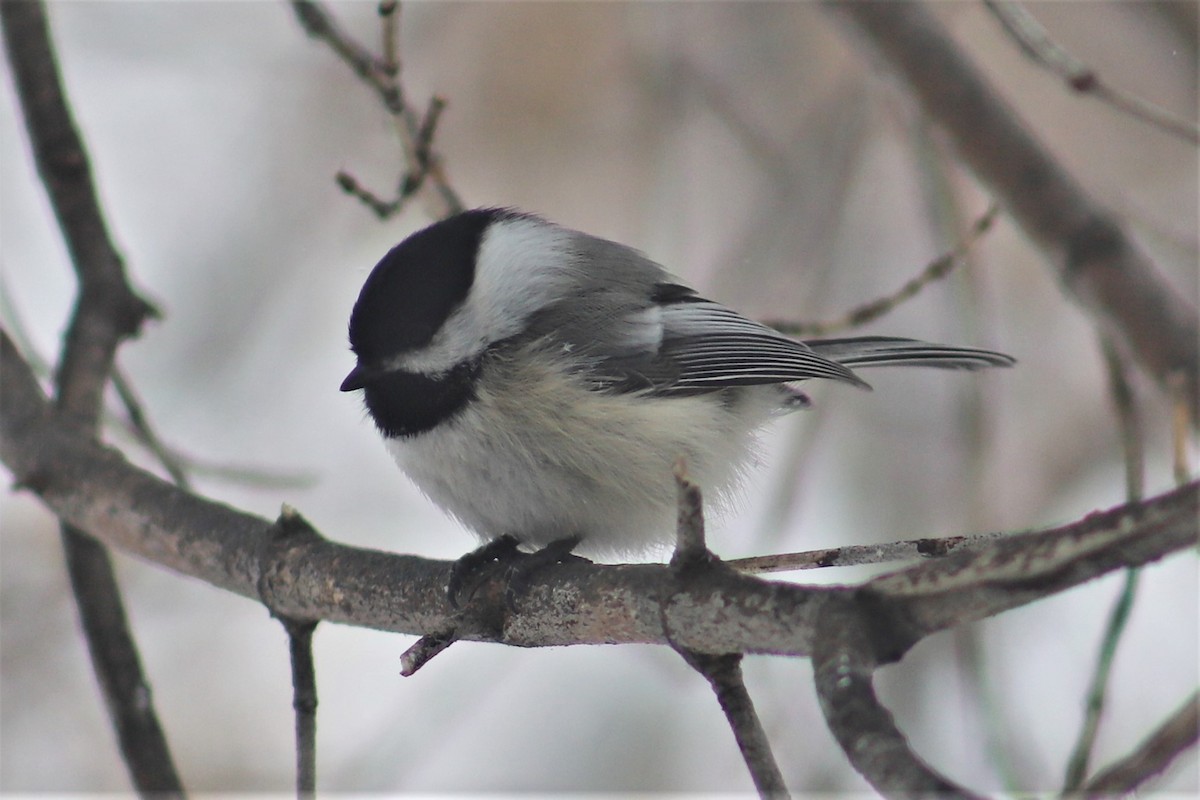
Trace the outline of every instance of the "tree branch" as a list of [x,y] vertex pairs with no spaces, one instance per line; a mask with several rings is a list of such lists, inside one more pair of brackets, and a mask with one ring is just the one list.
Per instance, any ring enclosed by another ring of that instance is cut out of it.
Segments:
[[[97,430],[103,410],[103,391],[113,371],[116,350],[122,340],[137,333],[145,319],[157,312],[129,287],[121,259],[112,242],[95,189],[86,150],[76,128],[60,78],[44,6],[41,2],[0,3],[6,51],[14,76],[37,167],[74,265],[79,289],[57,372],[57,407],[93,433]],[[182,793],[182,787],[153,704],[110,559],[104,547],[68,521],[62,519],[62,537],[69,578],[92,661],[131,779],[140,792]]]
[[893,561],[907,561],[943,557],[952,552],[983,549],[993,542],[1012,534],[993,532],[981,534],[917,539],[866,545],[849,545],[818,550],[731,559],[724,562],[737,570],[750,574],[761,574],[845,566],[877,564]]
[[1200,736],[1200,694],[1194,694],[1129,755],[1112,764],[1090,781],[1082,790],[1089,796],[1110,796],[1135,792],[1146,782],[1163,772],[1177,756],[1195,745]]
[[896,291],[857,306],[830,320],[795,322],[780,320],[766,320],[765,324],[789,335],[799,337],[817,337],[868,324],[889,313],[905,302],[913,298],[931,284],[944,279],[965,259],[972,248],[991,227],[1000,211],[999,205],[993,203],[971,226],[965,237],[950,250],[927,264],[918,274],[909,279]]
[[385,1],[379,5],[384,54],[378,57],[342,29],[324,5],[316,0],[290,0],[299,23],[311,37],[324,42],[375,92],[395,122],[407,169],[395,199],[383,200],[363,187],[353,176],[342,171],[336,178],[343,189],[357,197],[383,219],[393,214],[428,181],[434,186],[434,217],[443,218],[464,209],[463,203],[446,178],[439,155],[432,149],[432,141],[445,101],[435,95],[424,115],[419,115],[407,101],[399,77],[400,68],[395,41],[398,31],[397,16],[400,10],[395,2]]
[[861,605],[851,600],[847,602],[827,604],[819,618],[813,660],[816,691],[827,724],[853,765],[873,787],[886,796],[907,797],[926,795],[955,798],[974,797],[969,792],[940,775],[913,753],[890,713],[879,701],[874,691],[872,677],[880,659],[870,622]]
[[58,375],[62,407],[94,424],[101,408],[93,399],[100,396],[107,383],[116,346],[122,338],[136,334],[145,319],[158,313],[128,286],[121,258],[112,243],[95,190],[86,150],[75,126],[61,82],[44,8],[41,2],[0,3],[6,50],[13,73],[36,163],[76,271],[80,292]]
[[1193,144],[1200,143],[1200,130],[1194,122],[1184,119],[1138,97],[1104,83],[1095,71],[1052,39],[1044,27],[1020,4],[1011,0],[983,0],[985,6],[998,20],[1023,53],[1040,66],[1059,76],[1070,89],[1081,94],[1088,94],[1125,113]]
[[461,638],[526,646],[611,643],[672,643],[703,653],[750,652],[805,656],[811,652],[816,616],[830,598],[867,590],[888,608],[881,618],[916,636],[986,617],[1060,591],[1121,567],[1144,564],[1196,544],[1200,486],[1195,483],[1141,503],[1122,506],[1053,530],[1015,535],[977,552],[960,552],[876,578],[859,590],[845,587],[809,587],[761,580],[722,569],[662,604],[663,588],[671,583],[667,566],[569,563],[548,567],[532,576],[526,602],[516,614],[504,608],[502,580],[489,578],[459,616],[444,597],[451,563],[348,547],[315,536],[269,548],[273,523],[189,493],[135,467],[54,412],[6,335],[0,335],[0,457],[23,486],[35,492],[53,513],[129,553],[252,599],[263,599],[274,612],[298,619],[319,619],[417,635],[456,629]]
[[[743,655],[740,651],[721,654],[700,653],[671,642],[672,646],[690,666],[708,681],[729,724],[741,754],[760,797],[787,798],[789,793],[765,732],[745,684],[741,666]],[[669,564],[678,584],[670,593],[686,592],[689,584],[731,570],[707,548],[701,488],[688,478],[685,459],[681,457],[676,462],[674,472],[677,494],[677,517],[676,546]]]
[[927,7],[919,2],[891,3],[845,3],[826,0],[826,7],[850,21],[865,36],[917,98],[926,113],[948,133],[966,164],[999,197],[1024,231],[1043,248],[1071,296],[1094,316],[1101,330],[1124,344],[1161,387],[1167,387],[1176,373],[1182,374],[1192,406],[1200,405],[1200,324],[1195,306],[1172,288],[1111,211],[1094,200],[1022,123],[1017,113],[1003,100],[964,53],[960,51]]
[[464,609],[450,608],[444,589],[452,564],[349,547],[324,540],[315,531],[281,539],[270,522],[196,496],[134,467],[51,407],[7,335],[0,331],[0,460],[61,519],[102,536],[106,544],[265,603],[276,614],[297,622],[323,620],[433,637],[453,629],[456,638],[528,646],[613,643],[658,643],[699,654],[754,653],[815,657],[820,695],[835,734],[861,722],[874,733],[865,738],[840,738],[855,766],[881,789],[933,787],[957,791],[912,755],[870,688],[871,669],[899,658],[920,638],[942,629],[980,619],[1075,586],[1114,569],[1141,565],[1197,544],[1200,482],[1143,502],[1128,504],[1053,530],[1013,535],[978,551],[963,551],[879,577],[857,587],[810,587],[764,581],[725,568],[696,571],[681,583],[676,568],[651,564],[608,565],[574,562],[549,566],[533,574],[519,613],[505,602],[502,569],[487,575]]
[[714,655],[702,654],[680,649],[679,653],[691,667],[707,680],[714,692],[730,726],[759,796],[766,798],[786,798],[790,796],[765,732],[745,684],[741,667],[743,656],[739,654]]

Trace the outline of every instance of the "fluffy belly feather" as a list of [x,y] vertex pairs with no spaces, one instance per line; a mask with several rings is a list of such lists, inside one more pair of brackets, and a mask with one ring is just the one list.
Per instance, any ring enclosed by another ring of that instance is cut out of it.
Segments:
[[535,547],[575,534],[584,537],[580,550],[600,555],[636,552],[673,539],[675,514],[674,462],[681,457],[709,500],[724,500],[753,456],[754,430],[780,408],[781,393],[777,387],[746,387],[715,394],[672,398],[604,394],[588,390],[574,377],[544,369],[538,375],[486,375],[480,383],[477,399],[451,420],[420,436],[387,441],[396,462],[425,494],[485,540],[508,533]]

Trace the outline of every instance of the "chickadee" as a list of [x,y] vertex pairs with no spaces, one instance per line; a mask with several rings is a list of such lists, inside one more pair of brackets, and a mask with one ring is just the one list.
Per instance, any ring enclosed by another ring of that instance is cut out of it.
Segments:
[[807,405],[808,398],[790,384],[809,378],[828,378],[867,389],[852,367],[892,365],[972,369],[1011,365],[1015,360],[998,352],[875,336],[799,342],[700,296],[636,250],[514,210],[489,208],[465,211],[414,233],[387,253],[367,278],[349,320],[349,341],[358,363],[341,384],[341,391],[364,390],[365,405],[398,464],[426,495],[486,541],[508,536],[533,548],[577,538],[584,550],[601,555],[639,551],[672,538],[677,504],[672,465],[682,456],[692,479],[711,497],[729,493],[753,456],[755,431],[776,415]]

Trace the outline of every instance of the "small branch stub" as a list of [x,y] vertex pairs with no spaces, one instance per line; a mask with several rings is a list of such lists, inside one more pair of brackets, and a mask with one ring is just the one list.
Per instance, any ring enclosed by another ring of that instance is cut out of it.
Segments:
[[421,637],[401,655],[401,676],[410,677],[423,666],[434,657],[452,645],[457,639],[456,633],[452,632],[444,635],[427,634]]
[[670,562],[672,567],[678,569],[701,562],[705,563],[710,562],[715,558],[706,546],[702,494],[700,488],[688,478],[685,460],[681,456],[676,462],[674,472],[677,490],[677,501],[678,505],[676,547]]
[[278,604],[274,599],[278,591],[285,591],[291,580],[286,556],[289,550],[298,547],[305,547],[324,540],[321,534],[293,507],[285,503],[268,536],[264,537],[258,549],[258,569],[257,590],[259,598],[273,616],[285,624],[304,621],[278,612]]

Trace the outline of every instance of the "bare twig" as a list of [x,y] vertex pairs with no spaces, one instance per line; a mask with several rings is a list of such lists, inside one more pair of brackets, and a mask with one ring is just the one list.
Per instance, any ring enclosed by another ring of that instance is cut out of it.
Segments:
[[439,155],[432,149],[432,138],[446,101],[435,96],[424,115],[418,115],[407,101],[400,80],[400,62],[398,52],[398,5],[386,0],[379,6],[383,43],[383,57],[377,57],[340,27],[323,4],[315,0],[292,0],[292,6],[299,21],[309,35],[327,43],[378,96],[394,121],[403,152],[406,170],[396,197],[387,201],[361,186],[360,182],[344,171],[338,174],[337,181],[344,190],[361,200],[383,219],[398,212],[409,198],[413,197],[428,180],[434,187],[434,215],[440,218],[464,210],[464,205],[446,179]]
[[700,488],[687,477],[686,463],[681,457],[675,464],[675,479],[677,490],[677,511],[676,544],[672,559],[672,565],[683,565],[712,559],[706,544],[702,497]]
[[1084,786],[1082,791],[1089,796],[1115,796],[1133,793],[1149,780],[1162,773],[1176,757],[1194,746],[1200,737],[1200,694],[1194,693],[1191,697],[1129,755],[1107,767]]
[[1109,381],[1109,386],[1117,419],[1126,477],[1126,497],[1130,502],[1139,500],[1144,496],[1145,442],[1135,391],[1129,375],[1130,366],[1110,339],[1103,338],[1101,343]]
[[[1087,690],[1084,717],[1076,743],[1068,760],[1063,789],[1064,794],[1078,791],[1085,778],[1103,714],[1111,671],[1117,648],[1128,621],[1136,595],[1139,573],[1137,569],[1128,569],[1121,592],[1111,610],[1098,654],[1093,676]],[[1127,499],[1137,502],[1143,496],[1144,476],[1144,444],[1136,400],[1125,362],[1111,342],[1105,339],[1102,343],[1124,456],[1126,471]]]
[[1193,405],[1187,391],[1186,378],[1182,373],[1175,373],[1169,380],[1170,397],[1172,405],[1172,450],[1173,476],[1177,485],[1182,485],[1191,479],[1192,468],[1189,458],[1189,450],[1190,432],[1194,431],[1197,422]]
[[132,383],[121,369],[114,364],[112,378],[113,384],[126,410],[130,427],[134,432],[138,440],[150,450],[170,476],[176,485],[184,489],[191,488],[182,461],[164,445],[157,435],[146,414],[142,403],[135,390]]
[[1194,304],[1170,285],[1112,212],[1095,201],[1025,127],[1016,113],[994,90],[923,3],[843,3],[827,0],[825,7],[848,20],[865,35],[915,95],[928,115],[947,132],[962,159],[992,191],[1022,228],[1045,252],[1071,296],[1093,315],[1100,328],[1120,341],[1163,388],[1173,373],[1180,372],[1192,407],[1200,404],[1200,324]]
[[838,331],[867,324],[889,313],[902,303],[915,296],[928,285],[948,276],[992,225],[999,213],[1000,207],[994,203],[975,222],[962,242],[930,263],[916,276],[910,279],[894,293],[871,301],[848,311],[839,317],[826,321],[808,322],[768,321],[768,325],[789,335],[801,337],[822,336]]
[[318,703],[312,645],[312,640],[317,622],[283,618],[281,621],[289,637],[289,648],[293,685],[293,707],[295,715],[296,764],[296,792],[298,798],[315,798],[316,774],[316,711]]
[[1053,39],[1045,28],[1019,3],[1009,0],[984,0],[984,4],[999,21],[1024,54],[1039,65],[1062,78],[1069,88],[1081,94],[1090,95],[1129,115],[1191,143],[1200,143],[1200,129],[1194,122],[1183,119],[1155,105],[1105,83],[1092,68],[1069,52]]
[[[0,3],[6,52],[15,78],[22,110],[38,168],[75,268],[79,289],[57,374],[57,408],[88,430],[96,431],[102,414],[104,388],[110,377],[118,344],[139,331],[144,320],[157,312],[129,287],[121,259],[110,237],[92,179],[89,161],[63,89],[43,2]],[[70,581],[91,657],[133,783],[142,792],[182,793],[182,786],[154,708],[112,566],[104,546],[86,534],[97,532],[62,521],[62,537]]]
[[344,170],[338,172],[334,178],[343,191],[356,198],[370,209],[381,219],[386,219],[398,211],[402,203],[401,197],[408,197],[401,192],[397,199],[387,200],[382,199],[373,192],[360,184],[354,176]]
[[1124,631],[1136,596],[1139,574],[1138,569],[1128,569],[1120,593],[1111,611],[1097,658],[1094,674],[1087,691],[1084,720],[1077,741],[1069,759],[1063,789],[1064,795],[1078,791],[1086,776],[1091,754],[1104,710],[1109,678],[1119,642]]
[[[273,616],[281,622],[288,636],[292,677],[296,762],[296,790],[298,799],[315,797],[316,771],[316,712],[318,703],[312,645],[313,634],[319,621],[309,617],[299,617],[279,612],[274,605],[275,589],[279,576],[275,570],[268,568],[259,572],[258,585],[260,597]],[[275,564],[279,560],[277,554],[291,548],[322,541],[320,535],[298,511],[285,504],[270,533],[263,541],[264,552],[259,557],[264,563]]]
[[[436,95],[431,98],[412,143],[412,159],[416,165],[416,170],[410,169],[403,177],[398,192],[397,205],[407,198],[417,193],[424,184],[431,171],[438,163],[438,157],[432,149],[432,145],[437,126],[446,105],[445,99]],[[458,208],[450,207],[448,211],[461,210],[461,203]]]
[[[742,654],[738,652],[715,654],[700,652],[671,641],[671,645],[687,663],[709,682],[727,719],[756,788],[761,797],[788,797],[787,789],[756,711],[745,685],[741,669]],[[699,487],[688,478],[685,460],[681,457],[675,462],[674,473],[677,489],[677,531],[676,546],[670,562],[677,584],[685,591],[688,584],[698,581],[703,582],[706,574],[713,575],[731,570],[709,551],[706,544],[702,494]],[[666,617],[669,604],[675,600],[674,595],[662,609],[664,630],[671,629]]]
[[179,449],[167,446],[166,454],[184,468],[191,477],[202,476],[211,479],[261,489],[302,489],[311,488],[318,480],[318,476],[315,472],[307,470],[288,470],[272,466],[263,466],[246,463],[211,461],[186,453]]
[[742,654],[709,655],[681,649],[676,649],[686,662],[709,682],[732,730],[741,753],[760,797],[785,798],[789,796],[782,774],[777,764],[768,739],[745,685],[741,668]]
[[[261,488],[278,488],[301,489],[311,487],[317,480],[315,473],[300,470],[286,471],[276,467],[266,467],[244,464],[205,461],[164,442],[154,428],[130,378],[118,364],[114,363],[112,380],[125,414],[106,407],[103,413],[103,426],[128,435],[133,444],[143,447],[156,458],[177,485],[189,489],[189,474]],[[51,367],[35,349],[28,336],[19,311],[12,305],[7,284],[0,272],[0,319],[5,320],[10,332],[38,379],[50,377]]]
[[394,77],[399,75],[400,69],[398,46],[400,5],[398,0],[381,0],[378,7],[378,12],[381,19],[381,34],[382,66],[386,73]]
[[1014,534],[994,532],[976,535],[907,540],[874,545],[855,545],[794,553],[769,555],[727,560],[723,563],[749,574],[762,574],[822,568],[877,564],[896,561],[943,557],[956,552],[982,549],[997,540]]
[[391,72],[398,67],[397,62],[379,59],[342,29],[322,5],[311,0],[292,0],[292,7],[298,20],[309,35],[327,43],[343,61],[370,87],[376,92],[387,109],[394,114],[406,114],[406,107],[399,84],[394,81]]
[[456,634],[452,632],[448,634],[427,634],[422,636],[401,655],[401,676],[410,677],[434,657],[452,645],[457,639]]

